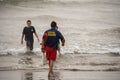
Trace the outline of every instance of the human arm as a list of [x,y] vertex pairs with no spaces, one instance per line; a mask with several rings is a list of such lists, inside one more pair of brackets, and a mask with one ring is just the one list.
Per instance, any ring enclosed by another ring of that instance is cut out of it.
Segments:
[[34,33],[39,43],[39,41],[40,41],[38,36],[36,32]]
[[23,44],[23,40],[26,30],[25,32],[25,27],[24,27],[21,38],[21,44]]
[[44,54],[45,51],[45,45],[47,41],[48,37],[47,33],[45,32],[42,39],[42,44],[40,45],[42,45],[41,49]]
[[21,40],[21,44],[23,44],[24,33],[23,35],[22,33]]
[[60,42],[62,42],[62,46],[66,45],[65,44],[65,39],[64,39]]
[[33,32],[35,35],[39,43],[39,38],[37,33],[33,25]]
[[42,40],[41,49],[42,52],[45,53],[45,49],[44,40]]
[[63,35],[59,32],[58,33],[60,41],[61,39],[62,46],[66,45],[65,44],[65,39]]

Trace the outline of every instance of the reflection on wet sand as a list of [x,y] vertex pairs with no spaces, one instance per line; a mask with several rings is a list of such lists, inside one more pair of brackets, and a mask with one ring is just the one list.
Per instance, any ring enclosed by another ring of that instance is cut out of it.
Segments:
[[48,77],[48,80],[55,80],[55,77],[53,75],[52,77]]
[[[54,72],[54,74],[51,76],[50,77],[47,77],[47,75],[45,75],[46,73],[45,74],[40,74],[39,72],[32,72],[32,71],[24,71],[22,73],[23,76],[22,76],[22,79],[21,80],[37,80],[38,78],[39,80],[62,80],[60,79],[60,72]],[[38,75],[37,77],[36,75]],[[40,76],[38,77],[38,76]],[[37,73],[37,74],[36,74]],[[39,74],[38,73],[39,73]],[[46,77],[46,78],[45,77]]]
[[48,75],[47,76],[48,71],[46,70],[21,70],[23,71],[19,70],[15,70],[17,71],[0,71],[0,80],[120,80],[120,71],[73,71],[61,70],[54,73],[55,76],[51,77],[47,77]]
[[31,72],[25,72],[24,75],[24,79],[22,80],[33,80],[33,73]]
[[61,80],[60,77],[60,73],[58,72],[54,72],[53,76],[49,77],[48,76],[48,80]]

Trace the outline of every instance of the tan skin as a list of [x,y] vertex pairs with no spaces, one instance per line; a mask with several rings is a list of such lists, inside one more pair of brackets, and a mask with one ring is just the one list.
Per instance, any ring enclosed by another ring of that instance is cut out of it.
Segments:
[[[25,35],[23,33],[21,39],[21,44],[23,44],[23,39]],[[27,27],[31,27],[31,22],[27,22]],[[36,32],[34,33],[39,43],[39,38]]]
[[[49,70],[48,77],[50,77],[50,74],[53,74],[53,69],[54,61],[53,60],[49,60]],[[42,46],[43,50],[42,50],[44,54],[45,52],[44,41],[42,41]],[[65,42],[65,40],[62,40],[64,41],[60,41],[62,42],[62,46],[64,46]]]

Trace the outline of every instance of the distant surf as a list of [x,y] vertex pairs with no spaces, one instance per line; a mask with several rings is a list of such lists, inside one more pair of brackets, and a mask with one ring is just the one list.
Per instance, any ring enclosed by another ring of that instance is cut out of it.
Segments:
[[[119,19],[120,13],[120,1],[118,0],[107,0],[103,1],[97,0],[0,0],[0,25],[1,23],[0,30],[1,28],[0,35],[0,55],[15,55],[24,54],[26,50],[23,48],[25,45],[25,41],[23,46],[20,43],[21,34],[23,29],[26,24],[26,20],[30,19],[31,20],[34,27],[35,27],[40,39],[42,38],[44,31],[45,31],[50,28],[50,25],[51,21],[55,20],[58,24],[59,29],[63,34],[66,40],[65,48],[64,46],[60,51],[64,54],[70,53],[75,54],[82,54],[80,53],[87,54],[94,54],[92,53],[99,54],[104,54],[108,53],[116,54],[120,54],[120,17]],[[36,39],[35,38],[34,47],[34,51],[32,51],[36,54],[41,54],[40,46]]]

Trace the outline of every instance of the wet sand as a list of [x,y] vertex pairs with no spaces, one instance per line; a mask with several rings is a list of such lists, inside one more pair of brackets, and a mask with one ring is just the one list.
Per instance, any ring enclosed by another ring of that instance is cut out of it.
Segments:
[[[51,80],[120,80],[120,57],[118,54],[114,54],[110,53],[112,54],[65,54],[60,57],[58,57],[56,62],[55,63],[54,72],[55,77],[51,77],[53,78],[49,80]],[[25,55],[6,55],[0,56],[0,80],[36,80],[48,80],[48,65],[43,65],[43,61],[42,54],[38,55],[33,55],[35,54],[28,55],[29,54]]]
[[21,70],[22,71],[17,70],[19,71],[1,71],[0,74],[0,80],[120,80],[120,71],[107,72],[91,71],[72,71],[58,70],[54,72],[55,74],[55,76],[53,77],[47,77],[47,73],[48,74],[46,70],[41,71],[37,70],[38,71],[33,70],[35,71],[31,70],[33,71],[23,70],[25,71]]

